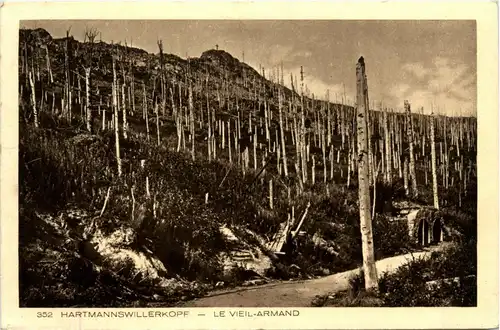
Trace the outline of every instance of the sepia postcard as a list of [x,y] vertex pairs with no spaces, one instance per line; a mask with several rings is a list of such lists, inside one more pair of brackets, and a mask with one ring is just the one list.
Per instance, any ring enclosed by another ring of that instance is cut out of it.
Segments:
[[498,328],[498,23],[496,2],[304,2],[274,2],[4,2],[0,9],[1,237],[1,329],[326,329]]

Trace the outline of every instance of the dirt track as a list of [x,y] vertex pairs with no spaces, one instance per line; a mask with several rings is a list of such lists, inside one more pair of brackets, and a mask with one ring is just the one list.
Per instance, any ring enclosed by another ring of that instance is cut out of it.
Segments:
[[[285,282],[263,285],[255,287],[235,289],[228,292],[214,292],[208,296],[187,302],[183,307],[310,307],[313,299],[318,295],[324,295],[335,292],[343,291],[348,289],[349,278],[360,271],[358,269],[351,270],[317,279],[303,281]],[[419,252],[392,257],[380,260],[375,263],[379,274],[386,272],[391,272],[414,258],[429,258],[432,251],[440,247],[436,247],[428,251]]]

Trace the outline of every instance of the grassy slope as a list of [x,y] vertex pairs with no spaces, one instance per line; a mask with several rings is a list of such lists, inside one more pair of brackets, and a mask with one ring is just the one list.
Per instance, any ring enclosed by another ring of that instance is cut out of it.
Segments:
[[[344,188],[346,168],[343,152],[340,164],[335,164],[334,179],[328,182],[330,194],[326,195],[321,173],[317,175],[317,185],[307,187],[302,198],[288,201],[286,189],[276,186],[274,210],[267,207],[268,179],[277,179],[271,166],[262,178],[255,181],[252,169],[247,175],[227,162],[227,155],[214,162],[206,162],[203,130],[199,130],[196,139],[197,160],[193,162],[187,153],[172,151],[176,145],[174,125],[168,117],[162,117],[161,144],[156,147],[156,136],[149,141],[144,137],[145,125],[139,112],[130,116],[131,133],[128,141],[121,141],[124,175],[117,179],[113,133],[101,130],[97,120],[98,135],[90,136],[81,132],[83,126],[77,115],[71,124],[49,113],[50,97],[41,116],[41,129],[36,129],[23,121],[30,120],[29,96],[26,92],[20,104],[20,229],[23,234],[20,238],[21,252],[22,302],[27,305],[46,304],[52,300],[56,304],[86,303],[89,297],[76,299],[88,287],[100,292],[99,301],[103,304],[124,304],[145,299],[140,292],[152,295],[155,289],[139,287],[119,274],[97,273],[80,258],[78,247],[65,241],[75,241],[96,217],[92,216],[75,220],[77,224],[62,234],[41,220],[34,211],[57,216],[71,205],[94,215],[102,208],[108,188],[113,188],[103,217],[97,217],[99,226],[110,232],[122,226],[130,227],[140,234],[138,248],[147,247],[164,263],[171,277],[202,283],[209,286],[179,285],[164,298],[188,296],[187,291],[197,294],[220,280],[232,281],[223,277],[217,253],[228,249],[218,230],[221,224],[250,229],[262,236],[271,236],[294,205],[297,217],[309,199],[312,204],[304,229],[311,234],[299,242],[299,246],[290,247],[283,263],[300,265],[303,274],[323,274],[356,267],[361,259],[355,179],[350,189]],[[255,109],[258,105],[244,97],[252,91],[243,85],[237,70],[220,69],[220,63],[210,60],[221,53],[210,53],[190,62],[194,79],[203,80],[205,70],[209,70],[214,85],[223,83],[223,78],[234,79],[228,94],[238,96],[239,106],[244,110]],[[379,258],[400,252],[407,244],[404,226],[390,225],[385,216],[378,216],[375,222],[375,239]],[[101,65],[108,66],[107,74],[98,69],[93,78],[104,96],[110,83],[109,62],[110,46],[102,44]],[[53,40],[50,45],[55,79],[62,81],[62,41]],[[187,62],[168,55],[169,77],[180,83],[185,73]],[[323,237],[334,244],[338,255],[334,256],[314,246],[310,237],[317,231],[322,232]],[[276,104],[271,83],[264,80],[255,72],[243,66],[246,76],[262,80],[271,103]],[[130,295],[116,299],[116,292],[107,294],[101,287],[117,288],[121,285],[133,286]],[[49,251],[63,257],[64,263],[42,263],[44,267],[38,267],[37,262]],[[56,99],[60,99],[60,86],[42,84],[36,88],[40,97],[43,90],[55,93]],[[81,284],[81,279],[68,277],[82,269],[87,270],[89,277],[98,279]],[[233,99],[218,112],[218,119],[230,115],[237,100]],[[203,109],[205,92],[195,90],[195,109]],[[270,275],[277,277],[293,276],[284,265],[275,269]],[[214,86],[209,92],[211,107],[218,106]],[[70,289],[60,294],[53,287],[66,283]],[[154,64],[155,56],[136,52],[139,59],[148,58]],[[150,184],[151,199],[146,197],[145,185],[146,175]],[[148,78],[146,70],[136,69],[134,76]],[[142,99],[140,87],[136,84],[136,99]],[[146,170],[140,168],[140,159],[147,159]],[[81,56],[84,45],[74,42]],[[148,79],[147,90],[150,94],[154,88]],[[47,274],[42,282],[38,280],[43,272]],[[209,203],[205,205],[205,195],[208,191]],[[134,204],[132,200],[131,187],[134,191]],[[156,216],[152,215],[154,201]],[[338,134],[333,140],[340,143]],[[290,185],[293,197],[295,187]],[[150,126],[154,135],[153,121]]]

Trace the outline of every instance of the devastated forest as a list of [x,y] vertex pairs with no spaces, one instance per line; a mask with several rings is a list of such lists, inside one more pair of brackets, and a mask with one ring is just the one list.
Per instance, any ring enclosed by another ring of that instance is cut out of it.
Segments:
[[[155,55],[126,44],[101,41],[99,31],[89,29],[81,42],[70,35],[56,39],[43,29],[20,29],[19,38],[19,267],[21,306],[37,307],[92,306],[173,306],[215,290],[289,280],[317,278],[363,266],[361,209],[373,232],[373,260],[379,260],[449,242],[453,247],[436,253],[432,260],[419,260],[391,275],[381,275],[368,285],[377,287],[377,305],[390,306],[468,306],[476,304],[477,121],[475,117],[430,115],[412,107],[411,100],[401,100],[401,109],[391,109],[368,100],[369,82],[363,81],[364,94],[358,94],[358,108],[346,104],[347,95],[313,95],[304,83],[303,74],[285,76],[282,67],[256,69],[220,49],[205,50],[199,57],[183,58],[168,53],[159,39]],[[350,291],[340,298],[318,298],[315,305],[362,306],[365,277],[352,278]],[[366,105],[364,122],[359,120],[360,99]],[[343,79],[356,80],[356,59],[352,59],[352,75]],[[366,71],[373,64],[367,58]]]

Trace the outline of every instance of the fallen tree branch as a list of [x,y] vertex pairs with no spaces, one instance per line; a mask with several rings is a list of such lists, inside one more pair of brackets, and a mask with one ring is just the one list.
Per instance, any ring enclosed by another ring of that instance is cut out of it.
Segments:
[[304,221],[307,214],[309,208],[311,204],[310,201],[309,201],[304,212],[298,225],[296,230],[292,232],[292,237],[290,238],[294,239],[297,236],[302,225]]
[[227,177],[229,173],[231,170],[231,166],[230,166],[226,174],[220,183],[218,187],[219,188],[220,188]]
[[111,187],[108,187],[107,194],[104,202],[103,207],[101,211],[99,216],[102,217],[103,214],[105,210],[107,203],[109,199]]

